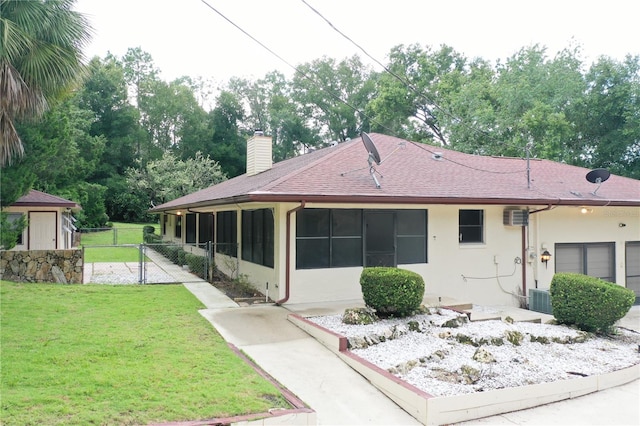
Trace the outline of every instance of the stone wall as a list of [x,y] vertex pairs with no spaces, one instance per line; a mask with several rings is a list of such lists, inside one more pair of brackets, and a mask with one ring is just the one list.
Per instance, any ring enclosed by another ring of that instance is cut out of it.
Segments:
[[21,251],[1,251],[0,256],[0,276],[5,280],[20,282],[78,284],[83,284],[83,251],[79,249],[70,249],[66,250],[43,250]]

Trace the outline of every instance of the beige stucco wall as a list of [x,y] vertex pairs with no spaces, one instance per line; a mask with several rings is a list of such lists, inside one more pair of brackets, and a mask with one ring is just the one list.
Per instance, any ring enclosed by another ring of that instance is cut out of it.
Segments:
[[[640,208],[594,207],[586,214],[582,214],[579,207],[559,207],[531,215],[529,227],[525,227],[524,254],[523,250],[522,227],[503,225],[503,211],[507,206],[458,205],[416,205],[411,207],[428,209],[428,263],[399,266],[421,274],[425,280],[427,295],[453,298],[459,301],[485,305],[507,305],[518,306],[522,300],[522,275],[524,267],[526,278],[526,288],[548,289],[554,273],[553,257],[546,267],[540,260],[541,246],[545,246],[554,255],[554,243],[589,242],[616,242],[616,283],[625,286],[625,242],[640,240]],[[292,234],[292,274],[290,303],[303,303],[313,301],[348,300],[361,298],[358,280],[362,268],[352,268],[309,270],[295,270],[295,236]],[[458,209],[483,209],[485,213],[485,242],[481,244],[459,244],[458,239]],[[327,208],[404,208],[399,205],[361,206],[356,205],[344,206],[326,205]],[[542,209],[546,206],[529,206],[530,210]],[[322,206],[307,204],[308,208]],[[295,229],[295,217],[291,225]]]
[[[640,208],[593,207],[590,213],[582,214],[579,207],[558,207],[532,214],[523,240],[521,227],[503,225],[503,211],[508,206],[456,205],[413,205],[409,208],[428,210],[428,264],[400,265],[424,276],[427,295],[484,305],[505,305],[518,306],[522,301],[522,274],[525,269],[527,288],[548,288],[554,273],[553,257],[545,269],[539,258],[543,245],[554,255],[554,243],[589,242],[616,242],[616,282],[624,286],[625,265],[624,242],[640,240]],[[295,238],[296,216],[294,212],[291,216],[290,295],[287,303],[302,303],[361,299],[359,279],[363,267],[295,270],[296,242]],[[242,205],[242,209],[274,208],[276,245],[274,253],[274,269],[240,260],[237,265],[237,272],[245,275],[258,290],[264,291],[269,282],[269,299],[280,300],[286,296],[286,226],[287,212],[300,206],[300,202],[272,205],[255,203]],[[460,244],[458,240],[458,209],[481,209],[485,211],[485,241],[481,244]],[[407,205],[348,205],[307,203],[304,208],[340,208],[395,209],[407,208]],[[225,270],[226,259],[216,253],[216,263],[220,269]],[[174,220],[169,220],[166,237],[172,240]],[[235,205],[215,210],[237,210],[240,225],[240,209]],[[543,209],[547,206],[529,206],[530,210]],[[238,226],[237,242],[241,242],[240,226]]]
[[[518,298],[510,293],[517,293],[521,285],[522,264],[515,264],[515,258],[522,258],[521,249],[521,227],[503,226],[502,219],[503,206],[413,205],[411,208],[428,210],[428,264],[400,265],[400,267],[414,271],[422,275],[425,281],[427,295],[448,297],[467,302],[518,305]],[[347,300],[362,298],[358,279],[363,268],[337,268],[317,270],[293,270],[290,303],[302,303],[314,301]],[[460,244],[458,240],[458,212],[459,208],[470,209],[483,209],[485,213],[485,244]],[[322,206],[310,204],[306,207],[347,208],[364,208],[397,209],[406,208],[406,205],[384,205],[370,206],[354,205],[344,206],[330,205]],[[295,268],[295,236],[292,236],[292,263]],[[295,229],[295,219],[291,223]]]
[[[640,208],[618,207],[588,207],[589,212],[583,214],[580,207],[567,206],[537,213],[531,217],[531,224],[530,229],[532,250],[539,254],[544,246],[553,256],[555,252],[554,245],[558,243],[578,243],[615,242],[615,261],[616,283],[625,287],[625,242],[640,241]],[[555,263],[553,257],[546,268],[538,261],[537,278],[539,288],[548,289],[555,270]]]

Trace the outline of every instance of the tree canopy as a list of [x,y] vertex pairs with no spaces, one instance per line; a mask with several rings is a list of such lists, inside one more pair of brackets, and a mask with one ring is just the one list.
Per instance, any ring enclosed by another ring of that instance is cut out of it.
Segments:
[[[122,57],[91,58],[83,84],[52,105],[40,122],[19,121],[16,127],[23,140],[25,157],[2,169],[2,201],[15,199],[32,187],[82,203],[81,226],[102,226],[108,220],[145,221],[149,207],[246,172],[246,140],[259,128],[272,137],[274,162],[290,158],[312,149],[358,136],[363,131],[376,131],[420,142],[478,154],[545,158],[590,168],[603,167],[621,175],[640,179],[640,56],[629,56],[621,62],[604,56],[587,65],[578,48],[565,49],[551,56],[543,45],[526,46],[507,58],[494,63],[482,58],[469,59],[449,46],[431,47],[417,44],[392,48],[383,70],[375,72],[356,56],[340,60],[324,57],[300,65],[290,78],[275,70],[256,80],[237,77],[218,85],[202,78],[186,76],[168,82],[162,80],[150,54],[133,47]],[[53,161],[61,167],[50,168]]]

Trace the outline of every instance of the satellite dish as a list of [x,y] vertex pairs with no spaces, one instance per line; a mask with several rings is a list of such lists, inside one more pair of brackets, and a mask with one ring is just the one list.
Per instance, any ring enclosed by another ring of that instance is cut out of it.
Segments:
[[605,169],[599,168],[600,169],[595,169],[587,173],[586,178],[586,180],[592,183],[597,183],[599,184],[605,181],[610,177],[610,173],[609,171]]
[[598,184],[598,187],[591,193],[595,196],[601,184],[607,180],[610,176],[610,172],[608,170],[601,168],[595,169],[587,173],[586,180],[592,183]]
[[372,160],[379,165],[381,161],[381,159],[376,147],[369,135],[364,132],[361,133],[363,143],[369,154],[371,160]]

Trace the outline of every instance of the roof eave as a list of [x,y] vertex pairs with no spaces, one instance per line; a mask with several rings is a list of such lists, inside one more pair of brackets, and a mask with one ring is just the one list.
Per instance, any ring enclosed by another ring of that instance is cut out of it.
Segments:
[[640,200],[599,200],[595,199],[589,200],[554,199],[539,198],[535,199],[509,198],[495,198],[491,199],[475,197],[421,197],[399,196],[393,197],[369,195],[320,195],[298,194],[279,194],[266,193],[262,194],[247,194],[238,196],[178,205],[160,209],[150,209],[148,213],[158,213],[185,210],[201,209],[205,207],[210,207],[251,202],[293,202],[338,203],[387,204],[426,204],[449,205],[518,205],[525,206],[530,205],[579,206],[602,207],[608,206],[623,207],[640,207]]

